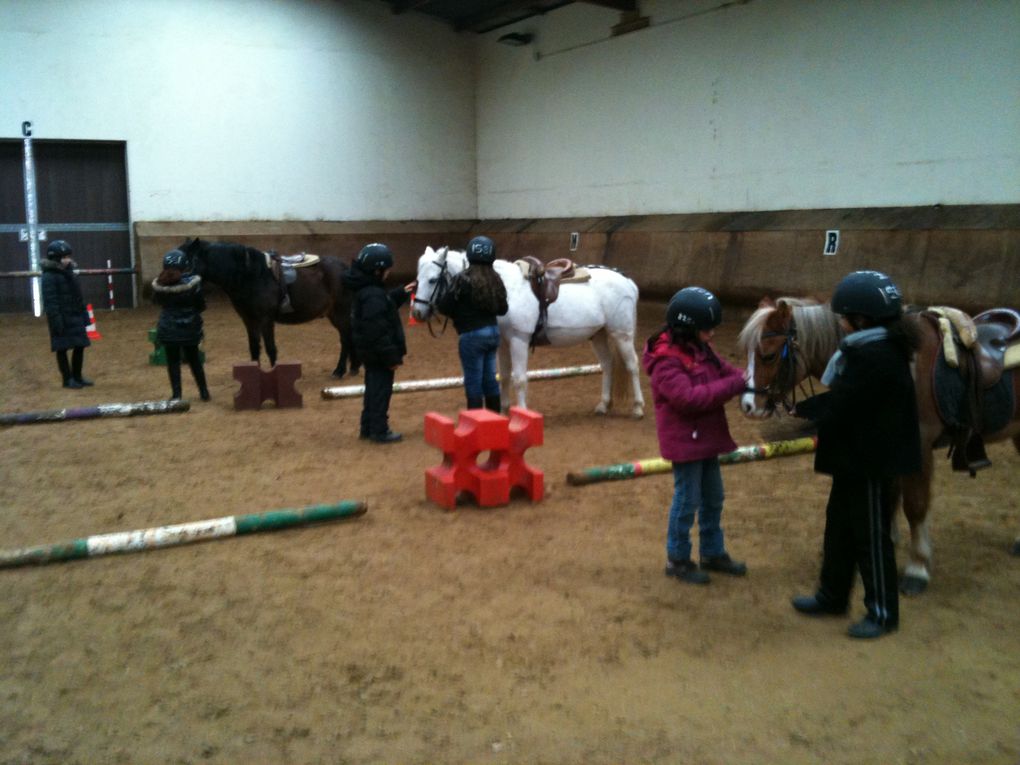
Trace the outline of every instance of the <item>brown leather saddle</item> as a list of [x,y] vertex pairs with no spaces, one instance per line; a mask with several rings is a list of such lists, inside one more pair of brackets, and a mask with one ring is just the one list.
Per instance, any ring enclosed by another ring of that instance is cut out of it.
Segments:
[[279,308],[281,314],[293,313],[294,309],[291,303],[288,288],[297,278],[296,269],[313,266],[319,263],[320,259],[318,255],[303,252],[292,255],[281,255],[272,249],[264,253],[270,272],[277,283],[280,291]]
[[921,314],[943,333],[943,346],[933,363],[932,380],[936,406],[948,432],[953,469],[968,472],[974,477],[977,470],[991,465],[984,448],[982,435],[1002,428],[1012,419],[1015,409],[1011,373],[1004,376],[1004,371],[1020,365],[1020,313],[1010,308],[994,308],[975,316],[970,326],[962,328],[939,319],[945,315],[934,311],[926,311]]
[[532,336],[531,346],[548,345],[549,341],[546,331],[548,307],[557,299],[561,282],[574,278],[579,270],[574,262],[566,258],[557,259],[544,263],[534,256],[526,256],[519,259],[528,265],[526,277],[539,304],[539,315],[535,330]]

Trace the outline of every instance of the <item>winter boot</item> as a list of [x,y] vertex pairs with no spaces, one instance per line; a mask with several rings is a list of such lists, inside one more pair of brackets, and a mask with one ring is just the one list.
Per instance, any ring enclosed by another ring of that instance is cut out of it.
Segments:
[[485,408],[496,413],[501,413],[501,398],[499,394],[492,396],[485,396],[484,400],[485,402]]
[[194,378],[199,391],[200,397],[202,401],[209,401],[211,397],[207,387],[206,379],[201,361],[196,360],[189,363]]
[[68,388],[80,388],[81,386],[73,382],[70,366],[65,351],[58,351],[55,353],[59,370],[61,374],[63,387]]
[[181,374],[180,365],[171,363],[168,360],[167,370],[172,392],[171,399],[182,399]]
[[82,373],[84,349],[80,347],[77,347],[73,350],[71,363],[72,367],[72,379],[77,385],[68,387],[81,387],[92,386],[94,383],[90,380],[83,377]]
[[466,400],[467,402],[467,409],[479,409],[483,408],[483,401],[482,397],[471,396],[467,396]]

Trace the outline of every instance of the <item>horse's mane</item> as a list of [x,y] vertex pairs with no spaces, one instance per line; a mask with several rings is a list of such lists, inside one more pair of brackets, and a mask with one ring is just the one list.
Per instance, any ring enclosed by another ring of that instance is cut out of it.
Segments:
[[[790,297],[781,297],[775,303],[783,302],[791,307],[794,321],[797,327],[797,340],[801,351],[810,365],[814,363],[823,363],[834,351],[843,335],[837,318],[828,305],[819,304],[814,300]],[[738,336],[738,345],[745,355],[752,349],[757,348],[761,340],[767,318],[776,309],[776,305],[766,305],[758,308],[750,317]]]
[[195,257],[201,257],[210,271],[210,280],[214,280],[229,293],[251,291],[262,279],[272,278],[264,253],[256,248],[236,243],[224,242],[209,242],[199,239],[184,244],[181,249]]

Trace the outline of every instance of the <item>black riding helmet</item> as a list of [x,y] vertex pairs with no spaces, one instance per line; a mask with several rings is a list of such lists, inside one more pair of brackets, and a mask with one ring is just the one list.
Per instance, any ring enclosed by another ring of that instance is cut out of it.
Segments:
[[496,250],[495,245],[489,237],[483,236],[477,236],[470,240],[467,250],[467,259],[470,264],[492,264],[496,257]]
[[392,252],[385,244],[379,243],[372,243],[363,247],[357,256],[355,262],[362,271],[366,273],[373,273],[379,270],[384,270],[392,267],[394,262]]
[[673,329],[691,329],[699,331],[706,331],[712,329],[720,324],[722,319],[721,303],[710,291],[700,287],[692,286],[683,288],[674,295],[668,305],[666,313],[666,324]]
[[185,270],[187,259],[185,254],[180,249],[175,249],[165,253],[163,260],[163,268],[173,268],[181,270]]
[[51,259],[59,260],[64,257],[68,257],[72,255],[72,249],[68,242],[64,240],[55,240],[48,245],[47,250],[47,256]]
[[859,314],[879,321],[895,318],[902,313],[902,297],[898,288],[886,273],[870,270],[864,270],[851,273],[842,279],[834,291],[831,302],[833,312],[842,315]]

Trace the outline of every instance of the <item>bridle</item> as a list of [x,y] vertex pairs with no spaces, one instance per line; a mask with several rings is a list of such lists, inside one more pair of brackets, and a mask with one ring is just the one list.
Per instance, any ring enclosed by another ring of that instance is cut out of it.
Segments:
[[[439,273],[434,277],[429,279],[428,283],[433,287],[428,300],[423,300],[416,295],[411,302],[429,307],[429,314],[426,322],[430,334],[433,338],[437,337],[431,321],[437,312],[436,307],[449,290],[452,282],[448,269],[448,248],[443,248],[441,260],[438,258],[432,262],[439,267]],[[445,333],[450,317],[446,317],[438,335]]]
[[774,412],[780,404],[788,414],[793,412],[796,406],[798,388],[802,395],[806,396],[803,380],[807,380],[810,391],[810,395],[814,395],[814,388],[809,376],[805,374],[801,382],[797,384],[797,377],[802,361],[799,352],[799,346],[795,321],[791,316],[789,327],[785,330],[775,330],[762,333],[761,340],[777,337],[785,338],[783,344],[779,350],[771,354],[762,354],[760,341],[757,349],[761,364],[766,368],[778,367],[768,386],[759,388],[748,386],[745,390],[757,396],[766,396],[765,408],[767,412]]

